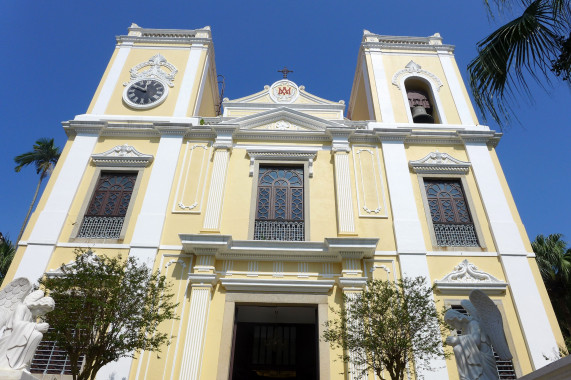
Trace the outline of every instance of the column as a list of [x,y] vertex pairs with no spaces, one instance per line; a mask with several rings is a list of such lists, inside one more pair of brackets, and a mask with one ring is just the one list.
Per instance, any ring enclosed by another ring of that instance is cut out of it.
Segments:
[[190,309],[188,318],[188,322],[184,345],[180,376],[179,380],[198,380],[200,376],[205,336],[213,286],[217,277],[213,274],[192,274],[188,276],[191,283]]
[[[415,199],[404,144],[404,140],[410,131],[405,131],[397,133],[377,131],[377,134],[381,140],[384,160],[393,218],[394,231],[397,248],[397,252],[401,270],[401,277],[414,277],[421,276],[425,277],[427,285],[432,285],[426,255],[426,247]],[[445,359],[433,358],[429,364],[435,371],[417,371],[427,380],[444,380],[448,379]]]
[[351,179],[349,167],[349,158],[350,148],[348,139],[351,132],[341,130],[329,129],[329,131],[332,136],[332,153],[334,157],[335,179],[338,226],[338,233],[352,235],[356,234],[355,227],[353,203],[353,197],[350,179]]
[[220,230],[221,215],[225,186],[226,175],[228,163],[232,146],[232,135],[235,129],[233,128],[219,128],[213,127],[218,136],[213,146],[214,150],[213,165],[207,204],[203,226],[203,230],[217,232]]
[[487,141],[494,134],[482,135],[466,134],[461,134],[464,141],[481,197],[488,219],[490,227],[511,293],[534,369],[538,369],[550,363],[546,356],[551,357],[558,352],[557,344],[528,261],[527,254],[523,240],[512,214],[487,145]]
[[100,122],[71,122],[70,129],[76,132],[76,136],[59,172],[44,208],[40,213],[27,242],[27,247],[24,253],[20,264],[15,274],[15,278],[27,277],[33,284],[43,275],[68,215],[73,200],[76,194],[101,130],[105,124]]
[[[362,290],[366,285],[366,277],[357,277],[347,278],[343,277],[339,279],[339,283],[344,295],[351,301],[354,301],[360,297]],[[361,355],[365,355],[365,352],[350,351],[348,352],[349,358],[347,365],[348,372],[346,378],[348,380],[368,380],[368,373],[361,377],[360,375],[364,368],[356,363],[356,359]],[[360,323],[360,321],[352,317],[349,311],[347,313],[347,323]]]

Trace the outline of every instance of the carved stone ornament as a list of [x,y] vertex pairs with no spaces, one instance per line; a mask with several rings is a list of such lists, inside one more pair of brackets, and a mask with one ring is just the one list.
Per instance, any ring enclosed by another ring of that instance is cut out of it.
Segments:
[[99,167],[107,167],[111,166],[118,167],[146,167],[153,161],[153,155],[144,154],[138,151],[132,146],[126,144],[122,145],[118,145],[111,149],[105,152],[97,154],[93,154],[91,157],[94,164]]
[[[127,86],[133,82],[143,79],[157,79],[163,81],[170,87],[174,86],[173,82],[178,71],[175,66],[168,62],[161,54],[157,54],[148,60],[137,65],[130,69],[130,81],[123,84]],[[139,71],[145,68],[147,70]],[[164,68],[168,69],[167,73]]]
[[480,270],[466,259],[454,267],[453,271],[440,280],[435,281],[435,288],[442,293],[453,294],[469,294],[471,290],[478,288],[485,293],[490,294],[504,294],[508,283],[501,281],[490,274]]
[[297,85],[293,82],[287,79],[283,79],[272,84],[269,90],[269,94],[272,100],[277,103],[292,103],[298,98],[299,94],[299,89]]
[[0,371],[7,370],[23,371],[28,369],[38,346],[50,326],[46,323],[37,323],[38,318],[54,310],[56,302],[50,297],[45,297],[42,290],[33,291],[33,286],[27,278],[17,278],[0,291],[0,331],[2,331],[0,339]]
[[410,61],[405,67],[405,69],[400,70],[393,75],[392,80],[392,84],[401,90],[400,83],[402,76],[420,76],[425,78],[432,82],[434,88],[438,91],[440,91],[440,89],[443,85],[442,81],[434,74],[428,71],[422,69],[420,65],[416,64],[414,61]]
[[418,160],[413,161],[409,161],[409,165],[415,173],[420,174],[467,174],[472,163],[459,160],[446,153],[442,153],[437,151],[430,153],[426,156]]

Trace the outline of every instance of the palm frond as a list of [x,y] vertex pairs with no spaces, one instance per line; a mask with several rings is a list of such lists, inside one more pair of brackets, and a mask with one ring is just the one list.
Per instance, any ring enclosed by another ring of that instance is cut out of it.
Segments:
[[469,64],[468,68],[472,93],[477,105],[484,115],[488,112],[499,124],[503,125],[511,109],[505,100],[512,100],[515,95],[530,95],[527,79],[529,76],[539,83],[539,79],[548,77],[552,61],[558,52],[558,38],[563,26],[558,11],[554,13],[553,2],[568,4],[568,0],[537,0],[530,3],[521,16],[496,30],[486,38],[478,43],[478,56]]

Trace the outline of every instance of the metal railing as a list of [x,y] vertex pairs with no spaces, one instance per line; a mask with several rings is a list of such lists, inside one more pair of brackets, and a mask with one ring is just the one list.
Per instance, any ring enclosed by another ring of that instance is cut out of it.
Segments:
[[305,241],[305,236],[304,232],[305,228],[304,221],[267,220],[255,220],[254,236],[254,240],[300,241]]
[[477,237],[474,226],[473,224],[444,224],[434,223],[434,230],[438,246],[454,246],[475,247],[479,246]]
[[119,238],[123,225],[124,217],[113,217],[91,216],[85,216],[78,234],[77,237],[82,238],[98,238],[102,239]]

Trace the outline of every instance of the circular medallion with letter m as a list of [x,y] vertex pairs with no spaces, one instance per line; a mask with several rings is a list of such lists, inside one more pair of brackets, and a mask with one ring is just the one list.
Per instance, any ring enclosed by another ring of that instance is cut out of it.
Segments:
[[269,93],[270,97],[277,103],[292,103],[296,100],[299,95],[299,90],[297,85],[293,82],[287,79],[283,79],[274,83],[270,88]]
[[168,94],[168,87],[163,82],[156,79],[144,79],[144,78],[135,81],[127,85],[123,93],[123,100],[129,107],[137,109],[149,109],[157,106],[164,102]]

